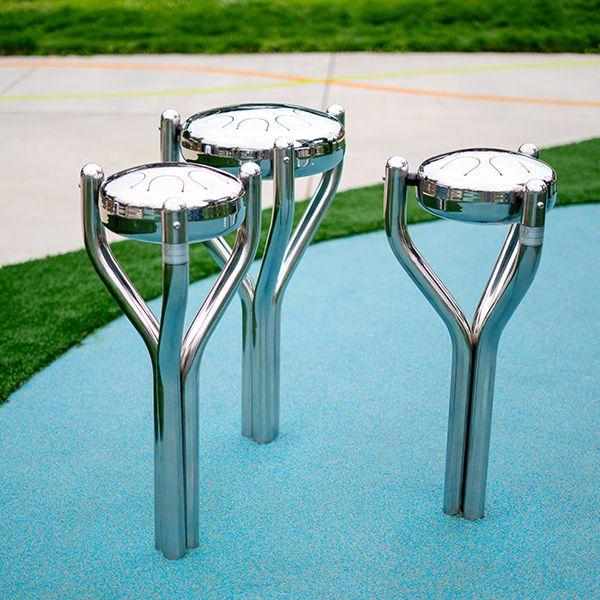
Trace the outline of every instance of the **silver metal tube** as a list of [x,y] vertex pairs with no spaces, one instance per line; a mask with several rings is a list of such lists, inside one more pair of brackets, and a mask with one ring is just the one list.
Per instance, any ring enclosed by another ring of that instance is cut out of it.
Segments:
[[178,112],[172,109],[167,109],[161,114],[160,125],[160,156],[162,162],[178,162],[180,159],[179,140],[180,116]]
[[[252,437],[252,358],[252,309],[254,297],[254,282],[248,273],[239,289],[242,312],[242,404],[241,412],[242,424],[242,435],[246,437]],[[161,162],[176,162],[180,160],[179,140],[180,136],[180,116],[178,112],[172,109],[167,109],[161,114],[160,131]],[[224,238],[216,238],[205,241],[204,245],[218,265],[223,268],[231,256],[232,250]]]
[[451,380],[443,510],[448,515],[460,513],[462,501],[462,487],[467,435],[472,357],[472,346],[469,323],[459,305],[413,244],[409,234],[406,221],[408,162],[404,159],[398,156],[390,158],[386,167],[384,201],[384,214],[386,233],[390,245],[397,259],[445,323],[449,331],[452,343],[452,376]]
[[[157,368],[157,354],[159,331],[158,321],[125,273],[114,256],[107,242],[104,228],[99,218],[98,207],[98,190],[104,178],[102,168],[94,164],[88,164],[81,170],[80,183],[82,206],[84,244],[92,265],[109,291],[142,338],[148,350],[151,359],[153,371],[154,423],[155,455],[154,454],[155,515],[161,513],[162,491],[159,484],[162,460],[157,440],[162,426],[160,422],[161,415],[158,409]],[[157,549],[162,550],[162,530],[160,521],[155,518],[155,544]]]
[[[341,177],[343,165],[341,162],[332,170],[324,174],[300,222],[294,232],[287,246],[282,265],[279,270],[275,289],[273,293],[275,310],[274,321],[276,325],[280,322],[283,297],[286,288],[299,262],[310,244],[334,197]],[[255,294],[255,285],[249,273],[239,290],[242,307],[242,322],[243,326],[242,347],[242,436],[253,438],[253,380],[254,376],[253,315],[253,306]],[[217,238],[204,243],[217,263],[222,267],[232,252],[224,238]],[[280,329],[276,326],[273,332],[275,338],[274,355],[280,357]],[[272,383],[272,389],[279,390],[279,372],[276,368],[273,372],[275,379]]]
[[477,341],[473,371],[471,407],[463,505],[463,515],[469,519],[478,519],[484,516],[486,484],[489,454],[494,386],[498,344],[503,330],[533,281],[541,256],[547,196],[547,186],[542,180],[532,180],[526,186],[522,219],[519,227],[510,233],[496,267],[476,312],[473,325],[473,337]]
[[100,166],[93,164],[87,164],[81,170],[80,182],[83,222],[84,244],[92,265],[105,285],[120,307],[140,334],[146,345],[151,357],[156,356],[159,326],[157,320],[114,256],[107,242],[104,228],[99,218],[98,207],[98,190],[105,176]]
[[[275,292],[276,302],[280,302],[287,286],[294,272],[312,240],[336,194],[343,171],[343,160],[331,170],[324,173],[318,186],[306,210],[292,235],[285,253],[284,260],[279,274]],[[340,105],[332,105],[327,109],[327,113],[336,118],[345,125],[345,111]]]
[[199,545],[199,473],[198,456],[199,398],[198,381],[202,355],[208,341],[223,314],[245,277],[258,248],[260,237],[261,187],[260,167],[253,163],[248,163],[240,169],[240,177],[244,185],[246,197],[246,214],[244,223],[239,227],[233,249],[223,269],[197,314],[184,339],[181,354],[181,375],[183,391],[184,417],[186,509],[187,546],[191,548]]
[[274,198],[273,213],[262,262],[256,285],[252,321],[253,347],[252,388],[253,392],[252,405],[252,438],[259,443],[268,443],[277,437],[279,426],[279,389],[276,383],[279,379],[280,361],[277,342],[275,337],[279,329],[279,322],[281,311],[276,308],[275,292],[278,278],[293,224],[294,202],[294,142],[286,138],[279,138],[274,145]]
[[189,253],[187,241],[187,208],[177,198],[171,198],[164,203],[162,214],[163,251],[163,293],[157,363],[158,411],[161,416],[159,434],[156,440],[161,461],[158,486],[162,491],[162,502],[159,513],[154,517],[161,525],[161,549],[167,558],[173,560],[181,558],[186,553],[185,494],[180,367],[179,360],[182,342],[189,281]]
[[[241,430],[244,437],[252,438],[252,395],[253,335],[252,320],[255,285],[251,275],[247,273],[238,291],[240,297],[242,313],[242,375]],[[224,238],[216,238],[208,241],[204,244],[217,264],[222,268],[231,255],[232,250]]]

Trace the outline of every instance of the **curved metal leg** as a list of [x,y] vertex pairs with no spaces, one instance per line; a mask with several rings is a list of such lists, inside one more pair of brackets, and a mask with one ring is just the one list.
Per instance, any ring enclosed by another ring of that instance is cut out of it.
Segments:
[[246,191],[246,219],[238,231],[234,247],[222,271],[191,325],[184,339],[181,354],[181,377],[183,390],[184,418],[186,509],[187,546],[191,548],[199,545],[199,497],[198,452],[199,399],[198,382],[202,355],[209,339],[227,307],[244,279],[258,248],[260,237],[261,187],[260,168],[251,162],[241,168],[240,175]]
[[154,481],[155,545],[158,550],[162,550],[162,524],[158,516],[162,511],[162,486],[160,485],[162,468],[162,459],[158,442],[159,434],[162,427],[156,374],[158,369],[157,358],[159,331],[158,321],[123,270],[114,256],[107,242],[105,232],[99,218],[98,209],[98,190],[105,176],[100,166],[93,164],[88,164],[82,168],[80,179],[84,241],[86,250],[92,264],[100,278],[125,314],[141,336],[148,350],[151,359],[153,371],[154,419]]
[[[153,374],[157,371],[157,352],[159,327],[158,322],[116,260],[107,242],[105,232],[98,215],[98,192],[104,177],[101,167],[94,164],[87,164],[81,170],[79,187],[81,192],[84,244],[91,262],[98,275],[141,336],[145,343],[151,359]],[[162,490],[160,484],[161,459],[156,442],[160,430],[156,377],[153,377],[153,403],[154,425],[154,515],[160,514]],[[158,551],[162,549],[162,531],[159,519],[154,518],[155,546]]]
[[473,374],[471,409],[463,510],[464,516],[469,519],[478,519],[484,517],[485,496],[491,428],[493,397],[498,344],[503,330],[533,281],[541,256],[546,204],[546,185],[538,180],[531,180],[526,187],[523,216],[520,225],[510,234],[495,271],[476,311],[473,328],[473,334],[477,342]]
[[462,503],[462,487],[467,436],[470,390],[470,384],[473,350],[469,323],[459,305],[426,261],[414,246],[408,232],[406,219],[408,164],[402,157],[392,157],[388,162],[386,168],[384,200],[385,227],[388,241],[397,259],[445,323],[449,331],[452,343],[452,376],[450,390],[449,415],[443,509],[446,514],[452,515],[460,512]]
[[[253,360],[245,364],[253,364],[251,378],[244,377],[245,384],[252,378],[252,403],[243,403],[243,410],[251,409],[251,417],[246,411],[241,419],[243,423],[252,422],[252,439],[258,443],[269,443],[277,437],[279,431],[281,314],[284,294],[293,274],[323,219],[335,195],[342,173],[343,161],[324,175],[296,229],[290,238],[293,216],[293,148],[289,154],[289,163],[286,162],[287,153],[278,152],[275,148],[275,175],[274,179],[275,199],[270,230],[258,280],[254,300],[252,329],[254,334]],[[344,124],[345,116],[343,108],[333,104],[326,111]],[[279,211],[285,211],[284,218]]]

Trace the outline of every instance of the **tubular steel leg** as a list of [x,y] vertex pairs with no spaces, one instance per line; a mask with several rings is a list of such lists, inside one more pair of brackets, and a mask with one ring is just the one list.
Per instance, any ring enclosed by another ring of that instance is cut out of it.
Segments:
[[[123,311],[141,336],[148,350],[152,363],[153,373],[157,373],[157,354],[159,331],[158,321],[129,279],[115,258],[107,242],[104,228],[100,221],[98,211],[98,190],[104,178],[102,168],[94,164],[87,164],[81,171],[80,184],[82,203],[83,229],[85,247],[91,262],[100,278]],[[155,443],[154,466],[154,484],[155,488],[154,501],[155,516],[162,513],[162,490],[159,484],[162,461],[159,444]],[[156,443],[162,428],[161,415],[159,410],[158,389],[155,375],[153,381],[154,409],[154,434]],[[155,545],[158,550],[162,550],[162,525],[159,519],[155,517]]]
[[162,491],[162,501],[155,519],[161,524],[162,536],[162,550],[166,557],[172,560],[181,558],[186,550],[185,517],[185,501],[181,389],[180,380],[180,357],[189,282],[189,255],[187,241],[187,210],[177,198],[165,201],[162,214],[163,228],[163,296],[157,365],[158,412],[161,416],[159,434],[156,440],[159,454],[162,458],[158,486]]
[[[244,359],[243,366],[252,366],[252,375],[243,377],[245,386],[251,382],[252,402],[243,402],[242,424],[252,423],[252,439],[258,443],[269,443],[277,437],[279,429],[280,393],[280,369],[281,319],[283,296],[293,274],[323,219],[337,191],[343,168],[343,161],[324,175],[296,229],[290,239],[293,220],[294,184],[293,166],[294,158],[293,149],[277,148],[277,142],[274,151],[274,178],[275,200],[271,225],[254,298],[252,332],[254,336],[253,344],[244,349],[252,351],[252,360]],[[338,105],[332,105],[326,110],[329,114],[345,124],[345,110]],[[286,252],[281,256],[283,248]]]
[[[247,273],[238,291],[240,297],[242,314],[242,386],[241,417],[242,421],[241,430],[244,437],[252,438],[252,381],[253,371],[252,367],[253,361],[253,308],[255,285],[250,275]],[[217,238],[206,242],[205,246],[217,264],[222,268],[230,257],[232,250],[223,238]]]
[[485,293],[476,311],[473,327],[473,336],[477,340],[473,375],[470,422],[463,506],[463,515],[470,520],[484,517],[487,473],[488,465],[497,350],[502,331],[532,283],[540,261],[543,239],[546,204],[546,184],[540,180],[532,180],[526,185],[523,214],[518,230],[518,242],[506,242],[506,255],[500,258],[501,267],[496,269],[488,285],[489,294]]
[[246,192],[246,219],[238,231],[235,244],[218,278],[201,307],[184,339],[181,355],[181,379],[184,392],[185,452],[186,531],[187,545],[190,549],[199,545],[199,476],[198,455],[199,397],[198,382],[202,356],[207,343],[224,312],[242,283],[255,256],[260,238],[261,182],[259,166],[249,162],[240,169],[240,176]]
[[449,331],[452,343],[452,380],[451,378],[443,511],[451,516],[460,512],[462,503],[462,487],[467,435],[472,357],[472,344],[469,324],[463,312],[456,301],[412,243],[406,223],[408,162],[400,157],[393,157],[387,162],[385,181],[384,206],[385,224],[388,241],[397,259],[445,323]]
[[[248,274],[239,290],[241,303],[243,328],[242,333],[242,435],[246,437],[252,437],[252,363],[253,359],[252,342],[252,322],[254,290],[254,283]],[[172,109],[167,109],[161,114],[160,127],[160,162],[177,162],[180,158],[179,144],[180,116],[178,112]],[[205,246],[219,266],[223,268],[233,251],[222,237],[205,241]],[[197,419],[190,417],[189,426],[191,430],[195,430]],[[191,452],[197,453],[190,448]]]
[[[98,209],[98,192],[104,178],[103,172],[100,166],[88,163],[81,171],[79,184],[81,193],[84,242],[87,253],[94,268],[102,281],[141,336],[146,345],[151,359],[154,374],[157,369],[157,351],[159,328],[158,322],[116,260],[107,242],[105,232],[99,218]],[[161,460],[157,445],[155,442],[154,465],[154,515],[160,513],[162,491],[158,485]],[[158,405],[158,391],[155,377],[153,377],[154,421],[154,435],[156,441],[160,429]],[[162,534],[161,523],[155,517],[155,549],[162,550]]]
[[276,141],[274,149],[274,197],[273,215],[255,291],[252,328],[253,340],[253,369],[252,436],[257,443],[268,443],[277,437],[279,418],[279,390],[276,384],[280,367],[280,358],[275,337],[279,329],[279,320],[281,312],[277,308],[277,300],[274,296],[278,277],[293,224],[294,202],[294,148],[293,141],[285,138],[281,138]]

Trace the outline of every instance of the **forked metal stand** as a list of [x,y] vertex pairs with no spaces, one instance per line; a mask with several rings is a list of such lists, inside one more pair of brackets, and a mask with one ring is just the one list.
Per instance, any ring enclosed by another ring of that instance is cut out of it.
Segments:
[[[484,512],[497,351],[501,333],[531,284],[539,264],[543,240],[545,214],[554,204],[556,197],[556,175],[550,167],[537,159],[537,148],[532,144],[525,144],[516,152],[488,149],[463,150],[435,157],[423,163],[416,174],[410,174],[407,161],[399,157],[391,157],[386,166],[384,207],[386,234],[395,256],[446,324],[451,336],[453,352],[443,511],[449,515],[461,513],[468,519],[482,519]],[[481,223],[513,223],[478,305],[471,326],[457,302],[413,244],[408,232],[406,218],[408,188],[416,185],[419,204],[426,210],[442,218]]]
[[[186,548],[198,546],[198,487],[197,470],[192,474],[184,468],[184,445],[188,453],[197,452],[198,374],[203,351],[215,327],[242,281],[256,253],[260,235],[261,186],[259,166],[249,163],[240,170],[240,180],[211,168],[185,164],[167,165],[146,165],[116,174],[104,181],[103,171],[98,165],[90,164],[83,167],[80,180],[85,246],[93,266],[108,289],[144,340],[152,360],[154,387],[155,546],[169,559],[178,559],[184,555]],[[106,239],[105,228],[127,237],[163,245],[163,296],[160,324],[115,258]],[[218,278],[184,337],[184,323],[188,292],[189,260],[188,244],[226,234],[237,229],[236,242]]]
[[[249,159],[260,165],[263,179],[274,179],[274,199],[272,217],[260,270],[256,284],[248,274],[240,290],[243,320],[242,399],[242,434],[259,443],[269,443],[277,437],[279,430],[280,382],[280,330],[283,295],[292,275],[324,217],[337,189],[342,171],[345,146],[344,110],[336,105],[329,107],[326,113],[296,106],[279,104],[246,104],[214,109],[194,115],[181,126],[179,114],[173,110],[164,111],[161,117],[161,158],[164,162],[177,161],[181,154],[186,161],[214,166],[234,173]],[[294,178],[322,173],[321,181],[296,229],[292,235],[294,209]],[[223,265],[232,252],[224,238],[208,240],[205,244],[216,261]]]

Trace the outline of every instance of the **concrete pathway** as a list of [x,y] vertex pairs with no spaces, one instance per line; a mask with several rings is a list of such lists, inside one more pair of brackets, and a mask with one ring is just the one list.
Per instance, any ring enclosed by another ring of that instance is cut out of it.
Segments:
[[[0,264],[13,263],[82,247],[77,184],[79,168],[86,162],[99,162],[108,173],[158,159],[158,123],[161,110],[173,106],[185,117],[206,108],[235,103],[268,101],[290,102],[320,109],[337,102],[347,109],[348,150],[342,189],[380,182],[386,159],[393,154],[404,154],[415,168],[422,159],[447,150],[472,146],[518,147],[525,140],[548,146],[600,135],[600,60],[596,56],[511,54],[357,54],[302,54],[199,56],[191,55],[67,57],[49,58],[8,57],[0,59],[0,165]],[[298,197],[307,197],[316,181],[309,179],[298,184]]]

